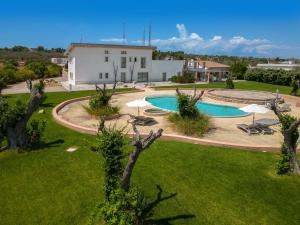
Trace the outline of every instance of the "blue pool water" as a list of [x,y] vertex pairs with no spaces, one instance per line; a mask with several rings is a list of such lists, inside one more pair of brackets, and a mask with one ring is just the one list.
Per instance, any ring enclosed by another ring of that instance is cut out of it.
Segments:
[[[209,116],[216,117],[236,117],[248,115],[249,114],[245,112],[236,107],[230,106],[213,104],[199,101],[196,105],[200,112],[201,112]],[[154,107],[156,107],[164,109],[173,111],[177,111],[177,101],[176,96],[156,96],[154,97],[146,97],[146,101],[150,102]]]

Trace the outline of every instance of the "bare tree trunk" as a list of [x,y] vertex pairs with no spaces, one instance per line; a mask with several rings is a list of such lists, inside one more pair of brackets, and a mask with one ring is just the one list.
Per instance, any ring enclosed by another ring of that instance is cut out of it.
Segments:
[[122,176],[121,181],[121,186],[124,191],[129,191],[131,178],[134,167],[138,159],[140,154],[144,151],[149,148],[152,143],[162,135],[163,129],[159,129],[155,134],[151,131],[147,137],[143,139],[141,139],[141,137],[134,123],[132,123],[132,127],[135,134],[133,142],[133,146],[135,146],[135,148],[133,152],[129,155],[129,159]]

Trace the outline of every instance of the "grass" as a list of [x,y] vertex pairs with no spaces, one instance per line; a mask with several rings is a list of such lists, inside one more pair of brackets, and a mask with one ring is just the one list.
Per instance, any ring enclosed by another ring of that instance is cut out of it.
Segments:
[[[292,89],[292,88],[288,86],[276,85],[269,84],[251,81],[242,81],[238,82],[234,82],[235,88],[236,89],[251,90],[266,91],[275,93],[277,89],[283,94],[287,94],[289,95]],[[195,88],[193,87],[202,88],[225,88],[226,85],[225,82],[213,82],[215,83],[205,84],[193,84],[181,85],[163,86],[155,87],[156,90],[164,89],[185,88]]]
[[[197,145],[172,141],[158,141],[148,150],[141,155],[134,172],[133,182],[142,188],[152,202],[156,199],[158,191],[156,187],[158,184],[163,189],[162,198],[171,196],[165,200],[158,200],[155,209],[155,213],[152,219],[158,224],[193,224],[288,224],[299,224],[300,218],[299,210],[300,200],[299,190],[300,186],[300,178],[293,176],[280,176],[275,174],[275,164],[279,158],[278,154],[246,151]],[[88,149],[95,141],[95,137],[78,133],[63,127],[55,123],[51,116],[51,111],[53,107],[64,100],[92,94],[90,92],[73,92],[69,93],[49,93],[42,107],[46,114],[39,114],[34,116],[46,119],[47,123],[44,145],[40,149],[25,153],[19,153],[10,150],[0,153],[0,199],[1,203],[0,218],[0,224],[11,225],[59,224],[63,225],[86,224],[91,212],[94,207],[103,197],[102,187],[103,183],[102,158],[96,153],[92,152]],[[73,146],[79,149],[69,154],[66,149]],[[16,100],[17,95],[11,95],[7,98],[12,102]],[[21,99],[26,95],[19,95]]]

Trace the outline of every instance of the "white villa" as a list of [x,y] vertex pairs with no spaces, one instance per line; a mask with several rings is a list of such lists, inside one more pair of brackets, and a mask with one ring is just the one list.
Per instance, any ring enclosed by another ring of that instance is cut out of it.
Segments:
[[288,62],[276,63],[260,64],[258,64],[257,63],[256,68],[267,69],[281,69],[289,71],[289,70],[300,69],[300,64],[296,64],[291,61],[286,61]]
[[67,49],[66,54],[68,57],[68,85],[87,84],[108,83],[112,83],[115,81],[127,83],[134,82],[146,82],[167,81],[172,76],[181,74],[184,66],[184,60],[152,60],[152,52],[157,48],[148,46],[113,45],[103,44],[73,43]]

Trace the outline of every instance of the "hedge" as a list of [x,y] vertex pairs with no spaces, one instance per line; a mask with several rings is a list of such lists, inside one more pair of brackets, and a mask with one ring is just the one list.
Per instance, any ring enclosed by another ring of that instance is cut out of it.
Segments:
[[248,69],[245,75],[245,80],[252,81],[262,82],[265,83],[281,85],[290,86],[293,80],[300,80],[300,70],[294,70],[288,71],[280,69],[279,70],[271,69]]

